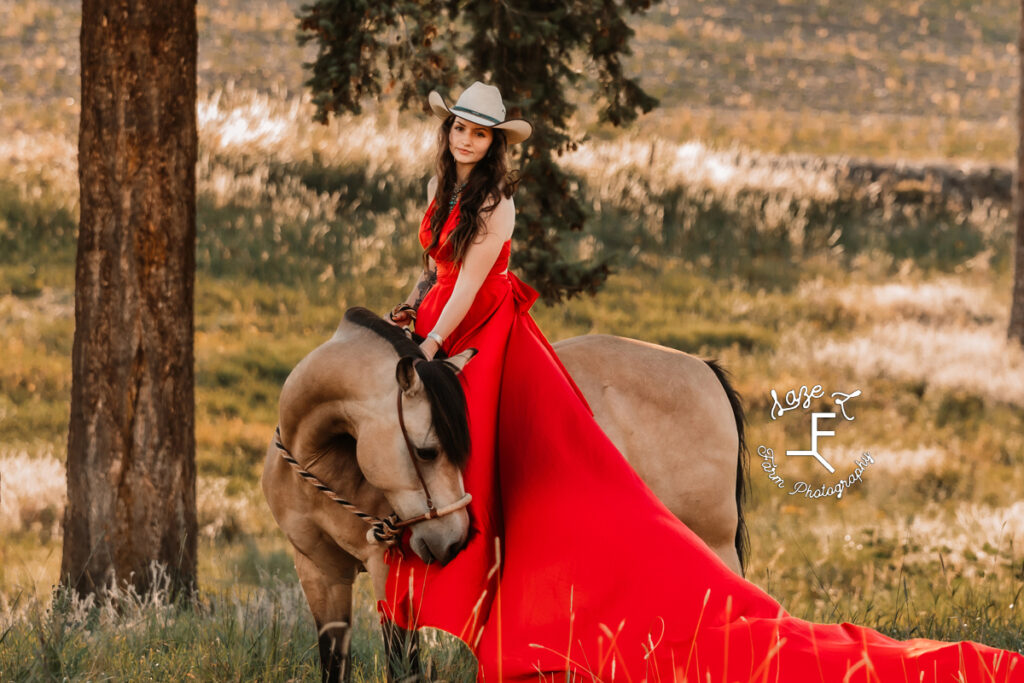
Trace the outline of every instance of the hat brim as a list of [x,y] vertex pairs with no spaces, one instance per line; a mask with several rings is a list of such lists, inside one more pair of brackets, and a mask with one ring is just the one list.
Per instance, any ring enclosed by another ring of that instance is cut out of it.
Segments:
[[443,97],[436,91],[431,91],[428,97],[428,102],[434,114],[441,119],[445,119],[452,114],[471,122],[492,128],[502,129],[509,144],[517,144],[529,138],[533,130],[532,124],[523,119],[509,119],[497,124],[476,115],[465,112],[453,112],[446,104]]

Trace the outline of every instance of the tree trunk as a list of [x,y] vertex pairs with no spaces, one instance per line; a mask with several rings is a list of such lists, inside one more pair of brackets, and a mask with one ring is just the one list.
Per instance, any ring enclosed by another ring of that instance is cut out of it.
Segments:
[[166,567],[174,592],[195,588],[196,552],[193,314],[195,259],[195,168],[197,149],[196,96],[197,33],[195,0],[83,0],[81,35],[81,116],[79,141],[80,227],[77,250],[71,409],[67,462],[68,500],[64,522],[62,581],[84,593],[104,589],[113,581],[132,584],[140,593],[152,588],[151,561]]
[[1008,337],[1024,345],[1024,0],[1021,1],[1021,21],[1018,38],[1018,61],[1019,67],[1018,94],[1018,163],[1015,187],[1016,227],[1014,281]]

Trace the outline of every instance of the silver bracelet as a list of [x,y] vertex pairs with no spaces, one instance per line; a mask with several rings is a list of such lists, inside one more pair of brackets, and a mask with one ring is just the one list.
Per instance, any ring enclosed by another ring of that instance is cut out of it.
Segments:
[[431,331],[426,335],[428,339],[433,339],[439,346],[443,345],[444,338],[435,331]]

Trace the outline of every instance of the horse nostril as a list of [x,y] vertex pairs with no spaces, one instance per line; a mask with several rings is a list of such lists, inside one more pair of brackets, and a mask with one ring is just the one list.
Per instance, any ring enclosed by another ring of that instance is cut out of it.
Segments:
[[414,538],[412,543],[414,552],[427,564],[431,564],[436,560],[430,548],[428,543],[421,538]]
[[466,544],[466,540],[459,540],[448,544],[445,548],[440,559],[442,566],[446,565],[463,549]]

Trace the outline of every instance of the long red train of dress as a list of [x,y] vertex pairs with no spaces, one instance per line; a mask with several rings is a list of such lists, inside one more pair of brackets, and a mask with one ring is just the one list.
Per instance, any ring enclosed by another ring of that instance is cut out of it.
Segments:
[[[460,375],[466,393],[472,445],[464,483],[472,497],[470,538],[465,549],[445,567],[424,564],[405,544],[404,553],[391,553],[386,599],[377,608],[404,628],[436,627],[461,637],[479,659],[478,681],[557,680],[830,683],[909,682],[1024,683],[1024,656],[971,642],[950,643],[923,639],[900,641],[852,624],[817,625],[788,615],[770,595],[736,575],[655,497],[600,428],[575,384],[527,312],[538,294],[507,270],[510,243],[506,243],[466,317],[443,345],[449,355],[473,346],[479,351]],[[444,238],[455,226],[459,210],[457,203],[442,230],[441,244],[432,254],[438,266],[438,280],[419,308],[416,332],[428,334],[451,294],[458,272]],[[427,247],[432,202],[420,227],[420,242]]]

